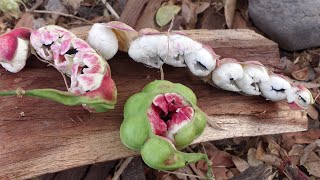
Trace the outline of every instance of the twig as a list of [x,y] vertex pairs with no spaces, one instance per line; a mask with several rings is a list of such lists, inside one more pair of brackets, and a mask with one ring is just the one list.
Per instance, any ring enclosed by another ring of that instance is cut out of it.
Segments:
[[52,66],[61,74],[64,81],[65,85],[67,89],[68,92],[69,90],[69,88],[67,80],[65,76],[60,70],[55,67],[53,63],[50,62],[45,60],[38,56],[38,55],[35,51],[33,54],[35,55],[37,59],[43,62],[48,64],[48,66]]
[[[172,18],[170,26],[167,32],[168,44],[167,48],[168,47],[166,56],[164,60],[165,63],[167,60],[170,48],[170,37],[169,37],[171,29],[172,29],[174,20],[174,15],[173,18]],[[164,80],[164,76],[163,65],[162,66],[161,64],[160,69],[161,80]]]
[[194,177],[200,179],[208,179],[206,177],[202,176],[188,174],[176,172],[173,172],[162,170],[162,172],[167,172],[165,173],[180,175],[190,177]]
[[130,157],[128,158],[122,163],[120,167],[115,173],[112,179],[113,180],[118,180],[118,179],[122,173],[131,161],[132,161],[133,157]]
[[120,19],[120,17],[112,7],[106,0],[102,0],[102,3],[105,4],[106,7],[109,12],[118,20]]
[[30,13],[35,13],[50,14],[55,14],[63,16],[68,17],[74,18],[88,23],[89,24],[94,24],[94,23],[90,21],[83,18],[78,17],[73,15],[59,12],[52,11],[42,10],[33,10],[31,11],[26,11]]
[[164,76],[163,65],[161,65],[160,68],[160,76],[161,80],[164,80]]

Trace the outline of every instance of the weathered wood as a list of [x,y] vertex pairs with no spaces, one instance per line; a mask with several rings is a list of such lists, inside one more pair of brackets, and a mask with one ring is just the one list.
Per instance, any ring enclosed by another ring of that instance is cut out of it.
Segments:
[[[148,83],[161,77],[158,70],[145,67],[144,65],[133,61],[124,53],[119,53],[116,57],[109,61],[112,71],[112,76],[117,84],[118,94],[118,102],[114,110],[98,114],[91,114],[80,107],[67,107],[54,102],[26,97],[21,98],[13,97],[0,97],[0,179],[17,179],[28,178],[47,173],[54,172],[78,166],[122,158],[139,154],[124,147],[121,143],[119,137],[119,128],[122,120],[123,106],[127,98],[133,94],[139,92]],[[165,79],[184,84],[193,89],[198,98],[198,104],[201,109],[219,123],[226,130],[219,130],[207,127],[203,135],[197,139],[194,143],[234,137],[251,136],[289,132],[302,131],[307,130],[307,119],[305,111],[294,111],[289,109],[285,102],[273,103],[265,100],[261,97],[246,96],[217,89],[207,84],[190,74],[186,68],[175,68],[164,65]],[[209,31],[189,31],[195,39],[206,42],[229,57],[233,57],[243,60],[249,60],[258,59],[266,64],[273,64],[279,61],[277,49],[275,44],[268,40],[247,30],[239,31]],[[60,73],[38,61],[30,59],[26,68],[18,74],[11,74],[0,69],[0,90],[15,89],[20,86],[25,89],[40,88],[50,88],[65,89]],[[201,32],[206,35],[198,34]]]
[[[275,67],[279,62],[279,52],[278,45],[272,41],[256,33],[252,30],[246,29],[242,29],[234,30],[236,29],[222,30],[209,30],[201,29],[199,30],[187,30],[181,31],[186,34],[191,38],[195,40],[203,43],[212,47],[216,54],[220,55],[222,59],[223,58],[235,58],[241,61],[248,61],[250,60],[259,61],[265,65]],[[88,31],[90,30],[90,26],[83,26],[85,27],[75,28],[71,31],[81,38],[86,39]]]

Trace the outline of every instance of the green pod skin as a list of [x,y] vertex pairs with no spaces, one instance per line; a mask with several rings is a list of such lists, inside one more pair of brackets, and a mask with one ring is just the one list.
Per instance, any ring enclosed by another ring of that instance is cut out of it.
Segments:
[[116,101],[108,101],[105,99],[97,97],[96,98],[92,98],[87,96],[81,95],[77,95],[73,93],[61,91],[54,89],[46,89],[20,90],[19,89],[15,91],[0,91],[0,96],[11,96],[15,95],[22,96],[28,96],[42,98],[51,100],[60,103],[64,105],[70,106],[81,105],[85,105],[88,109],[89,107],[92,112],[104,112],[108,110],[109,109],[114,109],[114,104],[115,106]]
[[[206,116],[196,105],[196,97],[192,90],[185,86],[184,85],[163,80],[157,80],[150,83],[140,92],[130,97],[125,104],[124,109],[124,119],[120,128],[120,137],[123,144],[127,147],[137,151],[141,151],[141,155],[145,163],[152,168],[160,170],[173,170],[184,167],[188,163],[196,162],[200,160],[204,160],[210,164],[207,155],[200,153],[184,153],[177,150],[178,149],[183,149],[189,145],[198,137],[202,134],[206,125]],[[194,110],[194,113],[190,121],[174,134],[174,144],[172,144],[170,140],[154,134],[147,113],[157,95],[167,93],[175,93],[183,97]],[[208,176],[212,177],[211,171]]]

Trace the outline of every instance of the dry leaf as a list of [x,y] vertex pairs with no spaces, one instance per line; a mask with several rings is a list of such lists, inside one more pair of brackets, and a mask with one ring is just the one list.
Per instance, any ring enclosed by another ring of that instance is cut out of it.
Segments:
[[239,11],[236,11],[234,17],[232,27],[235,29],[248,29],[246,20],[244,18]]
[[315,152],[311,152],[308,157],[308,158],[303,166],[307,169],[309,173],[317,177],[320,177],[320,158]]
[[294,71],[292,74],[293,77],[297,80],[304,81],[308,80],[309,76],[309,69],[310,68],[306,67],[300,70]]
[[302,145],[296,144],[296,146],[295,144],[289,152],[288,155],[292,163],[292,164],[297,165],[299,165],[299,162],[301,157],[303,153],[304,145]]
[[224,29],[226,24],[225,20],[225,16],[224,18],[223,14],[216,12],[215,8],[214,6],[210,6],[203,14],[200,24],[200,28],[205,29]]
[[236,9],[237,0],[226,0],[224,8],[224,12],[227,25],[231,30],[232,26],[233,22]]
[[227,175],[228,169],[224,167],[214,167],[216,168],[212,168],[213,173],[215,178],[215,180],[223,180],[228,179]]
[[300,165],[304,165],[309,156],[309,155],[316,147],[320,147],[320,139],[318,139],[312,143],[308,145],[304,148],[304,153],[301,157],[300,161]]
[[[51,11],[59,12],[63,13],[67,13],[68,15],[68,11],[65,7],[61,2],[60,0],[48,0],[47,4],[45,5],[45,9]],[[53,19],[55,23],[56,22],[59,16],[60,15],[54,14],[52,14],[52,19]]]
[[292,149],[293,145],[296,144],[309,144],[315,141],[315,140],[320,138],[320,129],[312,129],[314,130],[309,130],[305,132],[301,132],[289,133],[282,134],[282,147],[283,147],[288,150]]
[[208,8],[210,7],[210,3],[208,2],[196,2],[197,6],[196,14],[199,14],[203,12]]
[[83,0],[62,0],[62,3],[67,7],[71,7],[73,12],[74,12],[75,15],[77,11],[80,6],[80,5]]
[[235,176],[233,174],[231,171],[229,171],[225,174],[227,175],[227,179],[229,179]]
[[310,118],[314,120],[318,120],[318,110],[312,105],[310,105],[307,110],[307,113]]
[[296,143],[288,153],[289,156],[301,156],[304,152],[304,145],[297,144]]
[[255,148],[251,148],[248,150],[247,159],[247,160],[250,166],[252,166],[256,167],[262,164],[263,164],[263,162],[257,159],[256,156],[256,150]]
[[186,29],[194,29],[197,21],[197,12],[196,14],[197,9],[197,5],[196,5],[189,0],[184,0],[183,2],[182,0],[181,12],[181,16],[184,18],[185,22]]
[[232,160],[232,158],[230,154],[224,151],[219,151],[221,150],[217,151],[216,151],[214,155],[210,156],[209,155],[211,162],[212,160],[212,165],[213,167],[217,166],[222,167],[230,167],[234,166],[234,164]]
[[274,165],[278,167],[280,167],[280,166],[282,162],[282,160],[278,157],[274,155],[270,154],[266,154],[266,153],[263,148],[262,145],[262,141],[260,141],[258,145],[256,153],[256,157],[257,159],[270,164]]
[[174,16],[180,12],[181,8],[180,6],[174,5],[166,5],[159,8],[156,14],[156,23],[161,27],[165,26],[166,25],[171,21]]
[[248,162],[236,156],[232,156],[232,160],[235,165],[240,172],[242,172],[249,168],[250,166]]
[[21,17],[17,23],[16,22],[15,28],[20,27],[24,27],[32,29],[34,25],[33,20],[34,22],[34,18],[33,14],[27,13],[23,13],[21,16]]

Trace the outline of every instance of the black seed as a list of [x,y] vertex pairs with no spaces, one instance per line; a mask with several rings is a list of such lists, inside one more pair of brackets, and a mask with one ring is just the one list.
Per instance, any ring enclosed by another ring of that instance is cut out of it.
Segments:
[[283,93],[287,90],[283,88],[279,89],[275,89],[272,85],[272,90],[276,91],[277,92],[281,92]]
[[43,44],[44,47],[48,48],[55,42],[53,42],[47,45]]
[[86,68],[88,68],[88,66],[86,64],[81,70],[81,74],[84,74],[83,70]]
[[74,54],[75,54],[79,51],[77,49],[71,48],[73,49],[69,49],[65,54],[71,55]]

